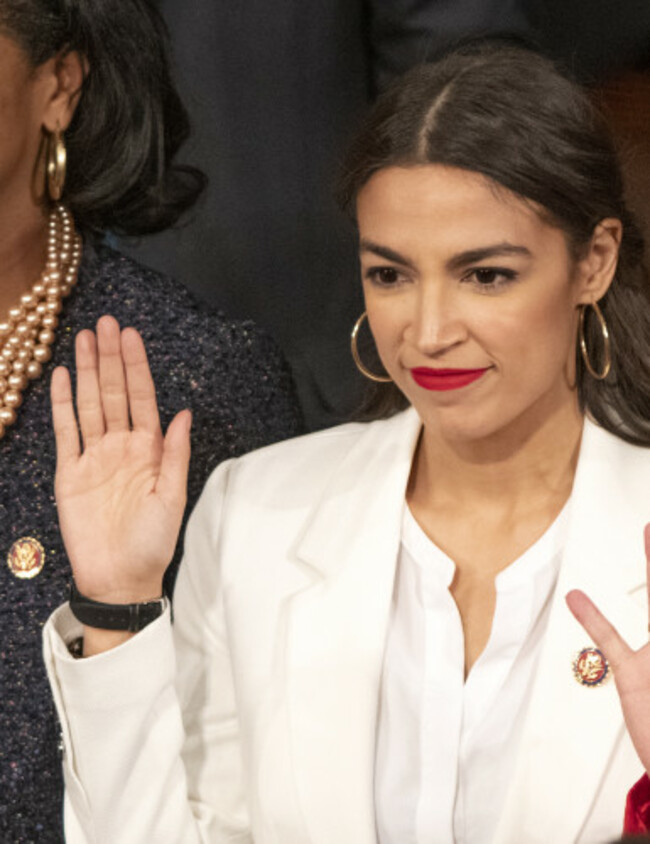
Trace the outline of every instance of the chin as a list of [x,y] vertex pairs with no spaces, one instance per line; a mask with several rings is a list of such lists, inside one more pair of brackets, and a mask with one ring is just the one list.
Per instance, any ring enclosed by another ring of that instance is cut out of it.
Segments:
[[516,413],[510,414],[504,413],[504,408],[492,408],[493,412],[487,407],[458,403],[458,404],[432,408],[414,404],[426,428],[448,442],[465,443],[477,442],[490,439],[509,430],[517,417]]
[[436,409],[432,412],[430,408],[423,412],[421,408],[417,408],[425,428],[448,441],[467,441],[483,439],[493,433],[499,426],[488,422],[483,415],[461,407]]
[[486,423],[482,424],[477,421],[473,423],[469,420],[456,424],[438,424],[437,431],[444,440],[451,443],[464,444],[468,444],[489,440],[504,429],[500,426]]

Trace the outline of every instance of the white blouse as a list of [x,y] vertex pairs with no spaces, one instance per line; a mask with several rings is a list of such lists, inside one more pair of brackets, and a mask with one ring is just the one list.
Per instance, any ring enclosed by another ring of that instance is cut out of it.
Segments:
[[496,577],[496,606],[489,642],[464,681],[464,636],[459,611],[449,590],[456,565],[428,538],[405,505],[401,546],[384,661],[375,768],[376,819],[379,844],[488,844],[494,837],[513,772],[520,733],[560,565],[567,520],[568,504],[544,535],[519,558]]

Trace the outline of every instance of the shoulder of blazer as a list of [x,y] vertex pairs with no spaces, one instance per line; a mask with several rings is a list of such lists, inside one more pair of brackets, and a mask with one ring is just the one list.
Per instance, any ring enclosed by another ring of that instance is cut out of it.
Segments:
[[278,500],[311,498],[332,482],[349,485],[351,475],[359,480],[364,467],[371,472],[381,473],[393,463],[398,452],[405,448],[410,460],[416,436],[422,424],[414,409],[408,409],[388,419],[365,423],[349,423],[288,440],[259,449],[231,462],[229,474],[229,494],[245,490],[247,498],[261,502],[265,499],[276,504]]
[[633,490],[645,490],[644,498],[647,500],[649,520],[650,518],[650,447],[636,445],[629,443],[612,433],[604,429],[586,417],[576,476],[576,483],[580,480],[582,474],[596,472],[604,477],[611,474],[611,481],[621,487],[626,498],[632,495]]
[[[606,598],[614,590],[628,592],[644,586],[646,567],[643,542],[643,528],[650,520],[650,448],[630,444],[586,419],[572,494],[569,533],[567,541],[565,568],[576,582],[567,585],[591,590],[590,597],[598,600],[599,594]],[[642,595],[642,603],[648,600]]]
[[354,543],[370,540],[383,548],[391,547],[398,541],[401,514],[412,457],[422,424],[417,413],[411,409],[389,419],[370,423],[344,425],[273,445],[221,464],[212,475],[190,521],[190,535],[201,529],[208,537],[212,548],[220,547],[225,572],[232,563],[240,577],[255,555],[278,558],[286,554],[320,571],[331,571],[344,564]]

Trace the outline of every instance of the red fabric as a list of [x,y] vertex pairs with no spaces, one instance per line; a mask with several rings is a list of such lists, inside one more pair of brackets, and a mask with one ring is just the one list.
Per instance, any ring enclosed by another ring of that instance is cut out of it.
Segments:
[[645,773],[630,790],[627,797],[625,810],[624,823],[624,835],[644,834],[650,832],[650,780]]

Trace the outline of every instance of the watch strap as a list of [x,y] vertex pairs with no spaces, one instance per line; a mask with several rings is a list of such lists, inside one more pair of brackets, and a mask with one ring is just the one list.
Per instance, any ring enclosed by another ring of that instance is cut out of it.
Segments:
[[129,604],[110,604],[92,600],[79,592],[73,580],[70,585],[70,608],[76,619],[85,625],[99,629],[137,632],[162,615],[166,605],[166,599],[162,597],[152,601]]

